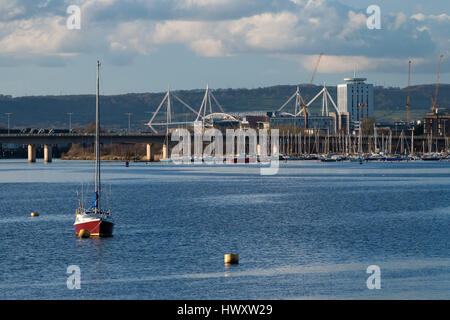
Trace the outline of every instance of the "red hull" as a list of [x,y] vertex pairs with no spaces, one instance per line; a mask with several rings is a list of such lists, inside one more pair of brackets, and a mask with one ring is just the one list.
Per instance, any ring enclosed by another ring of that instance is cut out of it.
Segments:
[[107,237],[111,237],[113,234],[113,230],[114,224],[113,222],[101,219],[95,219],[95,220],[74,224],[75,232],[75,233],[78,237],[79,232],[83,229],[89,231],[91,236]]

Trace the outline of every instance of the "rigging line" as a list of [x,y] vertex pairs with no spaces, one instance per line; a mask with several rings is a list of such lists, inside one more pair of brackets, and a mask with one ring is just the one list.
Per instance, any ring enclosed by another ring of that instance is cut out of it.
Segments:
[[221,105],[215,97],[213,93],[211,92],[210,94],[214,101],[217,105],[221,111],[222,113],[226,113],[225,112]]
[[187,108],[195,114],[197,114],[197,111],[196,111],[190,106],[182,100],[180,99],[182,98],[180,98],[172,92],[173,97],[174,97]]
[[208,98],[209,109],[211,114],[213,113],[212,108],[211,98],[211,94],[209,91]]

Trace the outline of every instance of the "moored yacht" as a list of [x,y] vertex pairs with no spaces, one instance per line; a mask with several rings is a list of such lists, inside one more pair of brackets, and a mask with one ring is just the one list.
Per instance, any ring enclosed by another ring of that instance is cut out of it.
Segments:
[[113,235],[114,222],[112,221],[111,210],[107,210],[101,209],[101,189],[100,152],[99,129],[99,74],[100,62],[97,60],[97,75],[96,98],[96,121],[95,144],[95,185],[94,200],[92,203],[90,208],[84,208],[81,202],[79,206],[76,210],[76,216],[74,224],[75,234],[78,236],[82,230],[85,230],[89,236],[108,237]]

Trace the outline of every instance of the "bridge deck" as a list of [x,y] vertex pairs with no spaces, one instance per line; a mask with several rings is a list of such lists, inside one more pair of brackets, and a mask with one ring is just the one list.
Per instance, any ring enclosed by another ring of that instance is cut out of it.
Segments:
[[[23,144],[56,144],[83,143],[93,143],[95,138],[95,134],[85,133],[87,134],[8,134],[0,134],[0,143]],[[100,134],[100,141],[107,144],[110,143],[163,143],[165,139],[165,134],[154,134],[150,133],[136,134],[108,134]]]

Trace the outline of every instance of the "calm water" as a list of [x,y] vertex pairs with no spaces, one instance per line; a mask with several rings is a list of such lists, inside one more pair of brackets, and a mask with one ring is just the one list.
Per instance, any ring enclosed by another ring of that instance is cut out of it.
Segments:
[[[77,239],[73,233],[74,212],[78,199],[77,194],[86,196],[86,188],[92,190],[93,168],[90,162],[56,161],[48,165],[14,161],[0,161],[0,299],[310,299],[371,299],[450,298],[450,163],[331,163],[303,162],[283,164],[277,176],[260,176],[257,167],[241,165],[221,166],[184,166],[157,164],[133,164],[127,169],[123,163],[105,163],[103,173],[105,199],[112,207],[116,222],[115,237],[107,239]],[[374,264],[380,266],[382,290],[368,290],[366,267]],[[78,265],[81,270],[81,290],[69,290],[66,285],[68,265]],[[240,265],[229,267],[223,266],[223,255],[230,252],[240,253]],[[32,211],[41,212],[39,217],[29,217]]]

